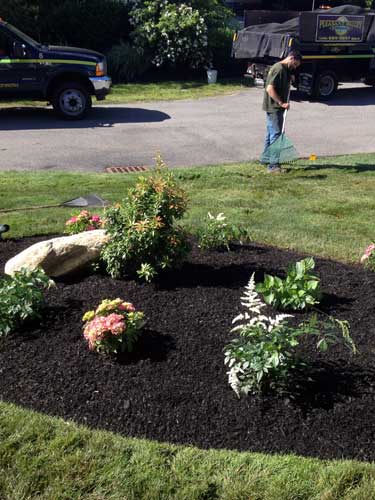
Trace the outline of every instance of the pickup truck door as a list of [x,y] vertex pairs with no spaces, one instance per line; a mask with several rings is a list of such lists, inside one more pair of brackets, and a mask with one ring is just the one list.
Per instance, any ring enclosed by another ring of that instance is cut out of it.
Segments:
[[0,94],[3,95],[15,93],[34,93],[40,91],[41,66],[39,63],[39,51],[21,40],[13,36],[9,32],[5,32],[0,28]]
[[17,70],[12,62],[12,51],[13,41],[11,37],[0,27],[0,96],[2,96],[13,93],[13,92],[18,90],[19,86],[19,78],[17,74]]

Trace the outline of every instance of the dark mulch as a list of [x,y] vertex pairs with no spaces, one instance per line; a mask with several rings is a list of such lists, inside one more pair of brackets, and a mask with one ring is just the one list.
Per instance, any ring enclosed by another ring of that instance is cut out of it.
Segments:
[[[287,264],[302,257],[295,253],[253,244],[230,253],[210,252],[202,253],[195,249],[182,269],[164,276],[158,283],[150,285],[93,275],[57,283],[57,289],[48,292],[43,321],[11,335],[0,353],[0,398],[43,412],[126,435],[194,445],[205,448],[225,448],[266,452],[292,452],[303,455],[330,458],[350,457],[365,460],[375,460],[375,392],[375,275],[361,269],[331,261],[317,259],[317,272],[321,278],[324,295],[321,307],[325,312],[350,321],[353,337],[361,354],[351,358],[347,350],[338,346],[325,355],[317,354],[308,341],[301,352],[313,362],[306,379],[296,382],[291,393],[283,396],[245,397],[239,400],[229,386],[223,359],[223,346],[234,336],[230,332],[232,319],[241,310],[240,297],[253,270],[260,281],[264,272],[282,274]],[[95,308],[102,299],[118,297],[131,301],[147,315],[148,324],[135,353],[117,358],[103,357],[88,351],[82,335],[82,315],[86,310]],[[38,239],[0,242],[0,259],[1,271],[6,260]],[[298,321],[306,316],[298,314]]]

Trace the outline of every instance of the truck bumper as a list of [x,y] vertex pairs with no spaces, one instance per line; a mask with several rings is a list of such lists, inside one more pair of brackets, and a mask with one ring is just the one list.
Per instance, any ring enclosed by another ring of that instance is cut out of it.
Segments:
[[106,98],[104,97],[109,94],[111,86],[112,83],[111,78],[106,76],[107,77],[91,77],[90,80],[93,86],[95,95],[98,100],[102,100]]

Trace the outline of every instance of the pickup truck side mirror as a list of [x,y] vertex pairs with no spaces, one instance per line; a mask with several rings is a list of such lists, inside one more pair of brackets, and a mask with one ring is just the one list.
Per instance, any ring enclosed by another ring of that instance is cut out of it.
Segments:
[[22,43],[18,41],[15,41],[13,44],[13,53],[14,57],[19,58],[24,58],[26,55],[26,46]]

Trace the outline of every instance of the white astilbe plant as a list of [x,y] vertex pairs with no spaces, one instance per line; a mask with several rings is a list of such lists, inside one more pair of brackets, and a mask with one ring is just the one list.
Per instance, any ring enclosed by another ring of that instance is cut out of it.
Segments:
[[280,314],[273,318],[262,314],[261,310],[266,306],[261,300],[255,289],[255,279],[253,273],[246,288],[244,295],[241,299],[241,303],[247,310],[234,318],[232,323],[239,323],[230,331],[240,333],[240,338],[233,340],[225,349],[225,363],[230,368],[228,372],[229,384],[239,397],[241,393],[258,392],[261,388],[264,376],[274,368],[281,368],[287,357],[283,352],[277,349],[282,343],[278,338],[285,327],[285,320],[293,316],[286,314]]
[[[230,342],[224,349],[225,363],[229,368],[228,374],[229,384],[239,398],[243,394],[263,392],[266,388],[278,389],[283,386],[291,369],[298,364],[294,350],[299,343],[299,337],[308,334],[317,337],[317,349],[323,352],[327,350],[329,346],[341,341],[352,353],[356,354],[356,347],[350,335],[348,322],[330,317],[325,321],[318,320],[316,315],[297,327],[289,326],[287,320],[294,316],[287,314],[279,314],[273,318],[262,313],[262,309],[266,306],[262,301],[255,288],[255,280],[253,273],[241,299],[241,304],[246,308],[245,312],[238,315],[232,321],[237,325],[230,331],[237,332],[239,336]],[[341,331],[341,336],[337,335],[337,331]]]

